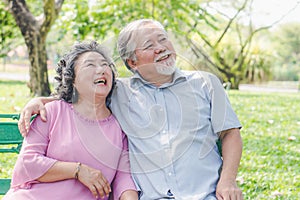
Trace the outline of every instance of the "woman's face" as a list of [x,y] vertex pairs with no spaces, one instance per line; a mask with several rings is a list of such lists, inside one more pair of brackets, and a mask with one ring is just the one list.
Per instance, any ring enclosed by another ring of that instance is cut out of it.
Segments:
[[107,96],[112,88],[112,71],[108,63],[102,55],[96,52],[87,52],[80,55],[78,59],[75,63],[75,79],[74,84],[78,92],[79,96],[79,100],[85,100],[90,99],[94,101],[98,101],[100,100],[105,101]]

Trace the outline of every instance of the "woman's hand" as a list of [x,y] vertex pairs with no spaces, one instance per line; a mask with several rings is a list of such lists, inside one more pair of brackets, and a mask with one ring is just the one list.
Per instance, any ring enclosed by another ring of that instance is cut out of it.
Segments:
[[101,171],[94,169],[86,165],[82,164],[80,168],[80,170],[78,174],[78,180],[87,187],[89,188],[89,189],[95,197],[96,198],[100,197],[101,198],[108,196],[111,191],[110,185],[106,178],[103,175]]

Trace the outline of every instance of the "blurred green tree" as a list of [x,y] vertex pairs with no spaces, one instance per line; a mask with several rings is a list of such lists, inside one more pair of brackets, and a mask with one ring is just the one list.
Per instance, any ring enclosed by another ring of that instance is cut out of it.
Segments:
[[275,80],[288,81],[295,81],[300,80],[300,34],[299,36],[300,28],[300,23],[294,22],[281,25],[277,28],[273,34],[273,47],[276,60]]
[[0,28],[1,26],[0,33],[0,58],[6,57],[8,52],[16,47],[20,44],[19,40],[17,39],[20,35],[20,31],[16,28],[16,25],[13,17],[9,14],[7,9],[4,3],[1,0],[0,5]]
[[47,62],[46,43],[46,39],[51,27],[55,20],[57,18],[64,0],[49,0],[37,1],[15,0],[4,0],[4,2],[14,18],[16,23],[20,30],[23,37],[28,50],[28,54],[31,67],[30,68],[30,81],[29,86],[31,94],[39,96],[41,95],[46,96],[50,94],[50,88],[48,78]]
[[[256,28],[251,22],[251,6],[252,0],[171,0],[162,1],[158,0],[147,1],[143,0],[129,0],[125,1],[113,0],[107,0],[103,1],[95,0],[46,0],[36,2],[32,0],[11,0],[10,8],[21,30],[28,48],[32,67],[30,71],[31,83],[35,82],[41,85],[37,87],[30,86],[33,93],[37,95],[46,95],[51,92],[47,88],[48,83],[47,72],[46,37],[48,33],[52,36],[47,39],[48,44],[54,44],[56,48],[64,49],[66,44],[60,44],[59,40],[72,40],[94,39],[106,41],[111,39],[116,41],[116,36],[124,25],[133,20],[141,18],[152,18],[161,22],[176,40],[175,45],[180,45],[178,52],[179,61],[183,65],[190,64],[189,69],[205,69],[215,72],[224,82],[231,82],[232,88],[238,88],[239,83],[244,80],[254,81],[258,78],[265,79],[269,74],[269,67],[271,63],[267,53],[258,45],[253,45],[253,41],[259,33],[272,27],[275,23],[268,26]],[[114,50],[116,56],[115,42],[111,44]],[[59,55],[52,55],[55,59]]]

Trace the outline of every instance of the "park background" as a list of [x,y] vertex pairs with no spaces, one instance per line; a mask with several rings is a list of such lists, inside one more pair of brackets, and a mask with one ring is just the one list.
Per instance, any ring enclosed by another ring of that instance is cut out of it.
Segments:
[[[139,18],[153,18],[161,22],[168,31],[177,51],[177,66],[185,70],[204,70],[216,74],[224,84],[231,102],[243,125],[242,134],[244,145],[242,161],[237,181],[243,191],[245,199],[300,199],[300,144],[299,140],[300,130],[300,95],[299,91],[300,61],[300,1],[294,0],[238,0],[190,0],[178,1],[174,0],[160,1],[154,0],[126,1],[108,0],[104,1],[96,0],[84,1],[74,0],[56,1],[48,0],[40,1],[26,0],[22,12],[11,14],[11,4],[6,4],[7,0],[0,0],[0,7],[0,47],[0,113],[18,113],[28,100],[34,96],[49,95],[55,86],[53,77],[55,65],[59,58],[75,41],[95,39],[109,47],[114,58],[120,77],[127,77],[131,75],[123,65],[116,51],[117,34],[126,23]],[[10,177],[17,155],[1,155],[0,164],[0,178]],[[30,12],[30,17],[26,19],[24,11]]]

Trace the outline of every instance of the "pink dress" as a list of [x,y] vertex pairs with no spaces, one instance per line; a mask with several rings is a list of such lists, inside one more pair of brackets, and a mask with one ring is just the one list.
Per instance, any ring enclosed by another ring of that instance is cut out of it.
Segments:
[[129,189],[136,190],[135,186],[130,174],[127,139],[114,116],[112,115],[103,120],[87,120],[74,110],[72,104],[59,100],[47,104],[47,122],[42,122],[40,117],[37,117],[31,125],[31,129],[28,135],[24,140],[23,146],[16,163],[13,174],[11,188],[2,200],[51,200],[55,199],[60,200],[84,200],[95,199],[89,189],[76,179],[71,179],[49,183],[41,183],[35,180],[41,176],[57,161],[61,161],[80,162],[101,171],[112,186],[114,199],[119,199],[122,192]]

